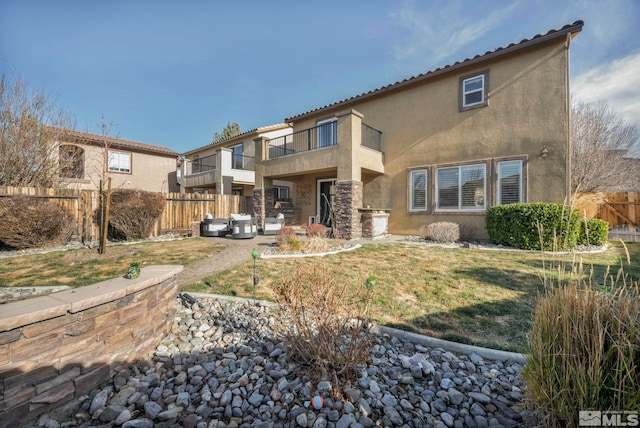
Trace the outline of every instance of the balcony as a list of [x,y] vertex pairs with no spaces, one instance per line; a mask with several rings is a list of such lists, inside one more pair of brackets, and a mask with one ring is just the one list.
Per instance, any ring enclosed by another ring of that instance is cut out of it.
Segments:
[[255,157],[251,156],[246,156],[239,153],[235,153],[230,149],[222,148],[217,150],[215,154],[193,158],[185,163],[184,168],[184,176],[182,177],[181,184],[184,188],[203,187],[219,187],[224,177],[231,177],[232,183],[253,184],[255,180]]
[[[275,159],[281,157],[310,151],[323,149],[335,146],[339,144],[338,137],[338,121],[334,120],[315,127],[295,132],[291,134],[271,139],[268,144],[268,155],[267,159]],[[376,151],[381,152],[381,132],[370,126],[363,123],[361,125],[361,145]]]

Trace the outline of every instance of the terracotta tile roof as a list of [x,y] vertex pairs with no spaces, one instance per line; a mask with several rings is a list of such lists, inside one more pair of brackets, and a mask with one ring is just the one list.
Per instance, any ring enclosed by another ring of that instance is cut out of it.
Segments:
[[568,34],[572,34],[580,32],[584,24],[583,20],[578,20],[571,24],[565,25],[560,30],[551,29],[545,35],[538,34],[530,39],[524,39],[517,43],[512,43],[504,47],[499,47],[492,51],[488,51],[483,54],[479,54],[472,58],[466,58],[465,60],[414,76],[364,93],[293,116],[285,119],[285,122],[289,123],[302,118],[322,111],[341,106],[345,106],[355,102],[381,95],[385,93],[416,84],[443,74],[452,72],[481,62],[486,61],[555,39],[564,37]]
[[75,130],[53,127],[48,127],[51,132],[56,134],[57,139],[70,142],[75,142],[87,144],[100,145],[108,144],[111,148],[124,149],[134,151],[170,156],[177,156],[178,153],[166,147],[126,140],[115,137],[99,135]]
[[241,134],[222,140],[210,143],[206,145],[188,151],[183,153],[183,155],[188,155],[207,148],[215,146],[222,145],[228,142],[236,139],[240,139],[247,136],[251,134],[258,134],[264,132],[286,128],[291,127],[285,123],[279,123],[277,124],[269,125],[252,129],[248,131],[242,132]]

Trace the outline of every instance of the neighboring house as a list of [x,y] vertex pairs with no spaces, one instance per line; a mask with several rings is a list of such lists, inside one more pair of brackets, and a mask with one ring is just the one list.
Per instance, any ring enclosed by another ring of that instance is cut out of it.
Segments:
[[[276,124],[257,128],[227,139],[206,145],[182,154],[180,158],[181,162],[181,176],[179,180],[182,193],[198,193],[231,194],[243,196],[252,196],[255,182],[255,149],[254,138],[265,138],[270,139],[292,134],[292,128],[286,124]],[[276,181],[272,187],[278,199],[289,199],[290,183],[285,181]]]
[[316,221],[334,226],[346,238],[359,238],[362,233],[361,215],[364,207],[389,210],[389,233],[416,235],[421,225],[444,221],[457,222],[465,239],[488,239],[485,223],[486,210],[491,206],[515,202],[566,202],[570,197],[569,114],[569,44],[584,26],[581,20],[572,24],[453,64],[285,119],[293,128],[293,134],[277,138],[257,138],[254,213],[260,225],[265,216],[274,216],[272,187],[275,179],[293,182],[292,203],[300,210],[303,223]]
[[66,187],[80,189],[98,189],[101,179],[106,187],[106,178],[111,178],[111,189],[133,189],[154,192],[179,192],[176,182],[176,163],[178,153],[168,148],[73,130],[56,128],[55,130],[61,168],[61,175]]

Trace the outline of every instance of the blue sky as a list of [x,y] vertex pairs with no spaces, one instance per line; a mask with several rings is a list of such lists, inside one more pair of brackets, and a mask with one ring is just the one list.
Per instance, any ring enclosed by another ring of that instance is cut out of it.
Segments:
[[624,0],[417,1],[387,0],[260,1],[68,0],[0,0],[0,67],[26,79],[31,87],[44,90],[77,118],[77,130],[99,133],[102,116],[113,125],[109,135],[164,146],[182,153],[209,143],[214,132],[220,132],[228,121],[238,122],[243,130],[282,122],[285,118],[533,36],[581,19],[585,22],[584,31],[573,40],[571,48],[572,92],[586,102],[605,100],[626,119],[640,127],[640,38],[636,29],[640,18],[640,1]]

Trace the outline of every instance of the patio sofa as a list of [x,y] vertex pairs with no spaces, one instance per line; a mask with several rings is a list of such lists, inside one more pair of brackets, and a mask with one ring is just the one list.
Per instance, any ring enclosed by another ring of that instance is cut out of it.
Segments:
[[284,214],[280,213],[275,217],[266,217],[264,221],[263,232],[264,235],[275,235],[285,224],[285,219]]
[[230,220],[222,218],[212,218],[208,213],[204,220],[200,224],[200,236],[211,237],[221,237],[225,236],[231,232]]

